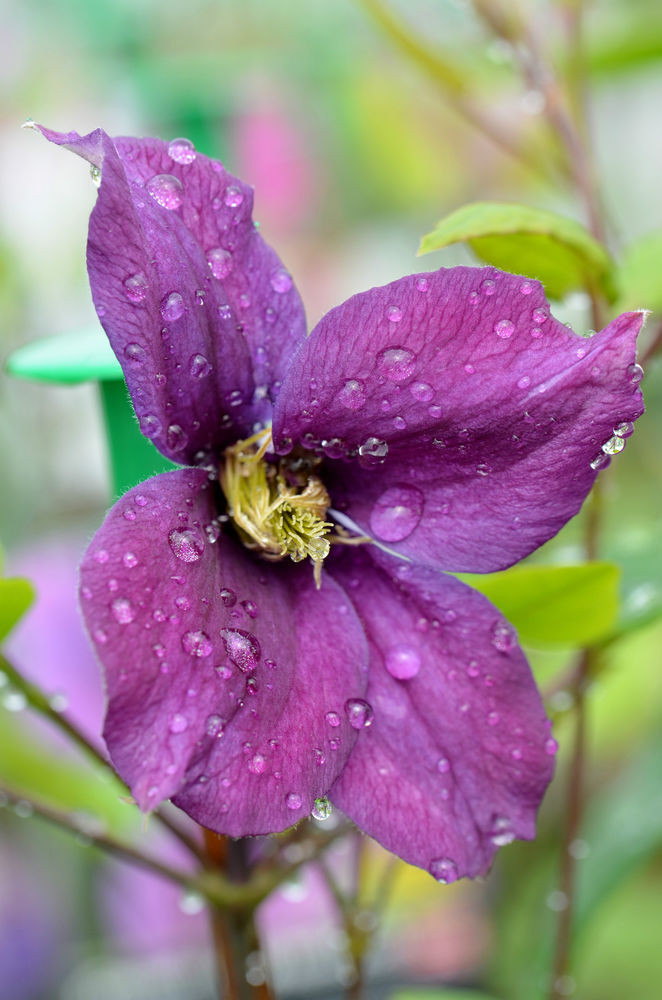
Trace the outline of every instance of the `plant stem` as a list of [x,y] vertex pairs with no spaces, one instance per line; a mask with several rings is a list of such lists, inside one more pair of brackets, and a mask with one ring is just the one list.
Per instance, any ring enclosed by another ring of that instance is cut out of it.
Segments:
[[[210,905],[209,912],[220,993],[223,1000],[273,1000],[264,965],[264,956],[260,945],[254,918],[255,903],[231,910]],[[246,884],[251,874],[246,839],[233,840],[204,828],[204,839],[209,867],[220,872],[232,883],[239,885]],[[249,968],[250,956],[255,956],[255,960]]]
[[[65,734],[72,743],[96,764],[111,772],[118,783],[130,794],[130,790],[115,773],[110,763],[102,753],[65,714],[54,709],[48,696],[35,684],[25,678],[17,668],[0,653],[0,672],[6,675],[12,686],[22,693],[31,707]],[[158,822],[173,835],[200,861],[205,857],[199,844],[182,829],[161,807],[160,808],[151,813]]]

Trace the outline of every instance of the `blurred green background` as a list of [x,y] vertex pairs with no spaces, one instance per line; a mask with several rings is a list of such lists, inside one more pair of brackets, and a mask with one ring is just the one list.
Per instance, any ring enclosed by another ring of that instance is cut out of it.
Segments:
[[[457,74],[475,103],[534,149],[538,170],[519,165],[459,115],[429,66],[393,41],[359,0],[188,0],[4,1],[0,66],[2,154],[0,189],[0,356],[38,338],[95,325],[84,262],[87,219],[96,194],[87,167],[18,127],[28,116],[59,130],[185,136],[256,187],[255,218],[297,280],[311,324],[351,293],[419,269],[473,261],[469,250],[459,245],[418,260],[417,245],[438,219],[470,200],[518,200],[584,219],[576,193],[551,178],[555,154],[544,126],[540,92],[520,83],[511,46],[492,36],[466,0],[393,0],[385,9]],[[567,992],[584,1000],[657,1000],[662,994],[662,608],[662,453],[662,364],[653,358],[643,383],[648,412],[604,479],[604,529],[601,555],[622,565],[622,606],[630,623],[646,623],[612,644],[588,698],[590,747],[585,828],[575,846],[580,875],[575,973]],[[135,889],[113,863],[6,808],[0,814],[0,1000],[211,997],[204,925],[195,900],[149,898],[154,887]],[[12,380],[0,374],[0,541],[6,553],[6,572],[30,575],[37,583],[37,603],[16,633],[16,659],[46,687],[98,718],[101,695],[96,666],[81,641],[74,593],[76,560],[106,509],[111,491],[97,389],[91,385],[59,387]],[[549,701],[561,750],[558,773],[543,807],[538,841],[507,847],[487,882],[439,887],[426,874],[404,867],[370,963],[375,996],[391,996],[398,984],[469,987],[501,1000],[535,1000],[544,996],[559,900],[556,888],[572,702],[560,681],[573,651],[529,649],[542,688],[555,692]],[[590,128],[615,254],[662,226],[662,11],[658,0],[601,0],[585,5],[584,32]],[[274,901],[267,941],[283,992],[303,997],[340,995],[345,970],[342,934],[323,889],[310,872]],[[43,794],[56,787],[67,805],[92,808],[120,827],[149,838],[118,805],[117,790],[87,773],[6,697],[0,711],[0,775]],[[662,319],[662,239],[654,238],[628,258],[633,275],[623,306],[651,308],[644,347]],[[561,72],[572,73],[565,25],[579,1],[523,2],[519,4]],[[581,516],[534,558],[536,562],[571,562],[580,557]],[[591,327],[587,297],[576,293],[553,307],[556,315],[582,331]],[[385,858],[376,848],[368,877],[375,879]]]

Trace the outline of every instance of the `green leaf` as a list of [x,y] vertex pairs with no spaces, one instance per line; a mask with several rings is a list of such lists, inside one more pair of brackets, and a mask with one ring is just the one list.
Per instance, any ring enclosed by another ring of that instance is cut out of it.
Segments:
[[19,578],[11,578],[7,579],[0,579],[0,641],[3,640],[24,614],[33,602],[35,595],[33,586],[27,579]]
[[496,267],[541,281],[550,297],[558,299],[575,290],[599,288],[611,302],[616,297],[613,279],[614,263],[605,248],[578,222],[549,211],[515,203],[477,202],[463,206],[440,221],[433,231],[423,237],[419,250],[420,255],[460,242],[466,242],[481,260]]
[[594,562],[571,566],[534,566],[516,567],[501,573],[489,575],[460,575],[461,579],[488,597],[517,629],[522,642],[531,645],[583,646],[595,643],[611,634],[618,612],[619,568],[613,564],[604,562]]
[[7,363],[7,372],[14,376],[41,381],[72,384],[94,380],[119,380],[123,378],[122,371],[108,340],[101,328],[97,327],[46,338],[29,343],[13,353]]
[[639,309],[662,310],[662,282],[660,278],[662,271],[662,230],[656,230],[631,244],[626,248],[618,276],[620,292],[617,307],[619,312]]

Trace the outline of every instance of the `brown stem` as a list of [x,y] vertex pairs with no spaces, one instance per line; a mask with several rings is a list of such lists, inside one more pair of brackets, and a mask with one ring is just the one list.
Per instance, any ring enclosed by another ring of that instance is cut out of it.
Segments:
[[[100,751],[65,714],[54,709],[49,698],[37,685],[25,678],[17,668],[0,653],[0,672],[6,675],[11,685],[22,693],[31,707],[55,726],[80,750],[96,764],[111,772],[118,783],[130,794],[130,790],[116,774],[110,763]],[[200,845],[173,820],[164,809],[158,808],[151,814],[160,824],[172,834],[193,854],[200,860],[204,858]]]
[[[254,919],[255,904],[232,910],[216,907],[212,904],[210,908],[210,919],[219,986],[219,996],[225,1000],[273,1000],[264,965],[264,960]],[[248,859],[246,839],[234,840],[204,828],[204,839],[209,867],[223,873],[231,883],[245,884],[251,876],[251,868]],[[250,956],[259,956],[259,960],[249,966]]]

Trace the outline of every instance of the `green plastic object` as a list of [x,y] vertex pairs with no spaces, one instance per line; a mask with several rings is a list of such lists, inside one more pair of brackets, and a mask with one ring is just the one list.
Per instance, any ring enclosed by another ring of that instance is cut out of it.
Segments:
[[17,350],[9,359],[6,366],[8,373],[16,377],[57,384],[78,384],[88,381],[96,381],[99,387],[109,451],[113,495],[117,496],[150,476],[176,467],[161,455],[141,433],[128,395],[121,368],[104,334],[99,329],[86,329],[36,341]]

